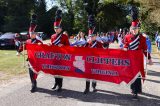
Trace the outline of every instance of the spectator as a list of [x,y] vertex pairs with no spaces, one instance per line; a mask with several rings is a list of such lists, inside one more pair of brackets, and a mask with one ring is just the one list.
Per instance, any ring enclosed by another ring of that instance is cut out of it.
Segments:
[[19,33],[17,33],[16,32],[14,41],[15,43],[15,47],[18,52],[20,45],[21,47],[21,37]]
[[143,36],[146,38],[147,50],[150,54],[152,52],[152,48],[151,41],[149,37],[146,33],[143,33]]
[[158,53],[160,50],[160,34],[159,34],[156,39],[156,44],[158,48]]

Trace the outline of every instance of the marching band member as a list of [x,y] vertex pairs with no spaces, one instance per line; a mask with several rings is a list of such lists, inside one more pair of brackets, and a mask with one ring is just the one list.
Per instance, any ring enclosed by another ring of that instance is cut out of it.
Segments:
[[[30,36],[30,40],[29,38],[26,42],[26,44],[43,44],[43,42],[37,39],[36,40],[36,36],[39,34],[36,32],[34,32],[37,25],[36,24],[36,16],[34,13],[31,18],[31,22],[29,30]],[[37,88],[37,80],[36,82],[37,77],[37,73],[35,73],[31,65],[29,63],[29,71],[30,79],[32,84],[31,88],[30,92],[31,90],[31,93],[35,92]],[[26,45],[21,45],[18,51],[18,54],[16,55],[20,55],[20,54],[23,50],[23,48],[26,49]]]
[[[90,38],[86,44],[85,47],[94,48],[103,48],[103,44],[100,42],[96,40],[96,35],[92,33],[94,33],[95,25],[94,21],[94,17],[95,16],[91,15],[89,17],[89,36]],[[86,80],[86,87],[84,93],[85,94],[87,94],[89,92],[90,84],[90,80]],[[92,81],[93,92],[94,92],[98,91],[96,89],[96,81]]]
[[[133,20],[131,24],[130,30],[130,34],[127,34],[124,39],[124,50],[142,50],[146,57],[147,57],[147,50],[146,39],[139,31],[140,27],[140,23],[138,19],[134,16],[133,15]],[[131,88],[133,96],[134,99],[138,99],[138,94],[142,92],[142,89],[141,78],[137,78],[131,85]],[[152,62],[151,57],[149,53],[148,52],[148,57],[149,63],[151,66]],[[135,13],[133,14],[137,16],[139,14]],[[132,11],[134,11],[133,9]]]
[[[61,10],[57,10],[56,13],[56,15],[54,24],[54,28],[55,34],[54,33],[51,37],[51,45],[55,45],[60,47],[65,46],[69,46],[70,45],[69,41],[68,36],[62,33],[61,20],[62,11]],[[61,76],[56,76],[55,79],[55,83],[53,87],[52,88],[52,89],[56,89],[57,85],[58,87],[57,92],[61,92],[62,91],[62,87],[63,83],[62,85],[63,81],[63,78],[59,77]]]
[[63,34],[67,35],[68,39],[69,37],[69,35],[67,31],[64,31]]
[[[30,90],[32,93],[36,91],[37,85],[37,80],[36,82],[37,77],[37,73],[34,72],[32,66],[31,67],[29,63],[29,72],[31,83],[32,83],[31,90]],[[26,42],[26,44],[43,44],[43,42],[39,40],[36,39],[37,33],[38,32],[34,32],[30,33],[30,40],[29,38]],[[23,46],[24,45],[20,46],[18,53],[19,54],[23,51]],[[27,47],[24,48],[25,50],[26,48]]]

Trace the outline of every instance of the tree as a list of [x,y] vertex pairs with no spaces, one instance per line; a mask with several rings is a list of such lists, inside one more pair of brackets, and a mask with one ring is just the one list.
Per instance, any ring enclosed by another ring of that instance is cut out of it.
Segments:
[[2,29],[4,24],[5,24],[4,18],[5,18],[7,8],[6,3],[6,1],[5,0],[1,0],[0,3],[0,32],[2,32],[4,30]]
[[[122,0],[117,0],[119,1],[115,2],[112,0],[105,2],[100,2],[103,0],[58,0],[59,2],[59,4],[63,10],[65,15],[64,14],[63,21],[64,25],[64,29],[68,31],[68,32],[72,32],[76,33],[80,30],[87,32],[88,28],[87,29],[88,20],[87,16],[91,14],[95,15],[97,23],[96,28],[97,31],[105,31],[112,29],[116,26],[118,27],[123,26],[127,23],[127,21],[124,6],[117,4],[121,1],[122,3]],[[127,0],[125,0],[123,1],[127,2]],[[51,1],[56,1],[54,0],[53,0]],[[100,26],[102,27],[99,27]]]
[[6,2],[6,8],[7,6],[6,15],[5,14],[4,19],[5,23],[3,27],[3,31],[8,32],[6,31],[18,32],[26,30],[28,30],[29,22],[30,15],[29,13],[32,8],[34,5],[34,4],[33,0],[5,0]]
[[129,27],[131,22],[128,21],[129,17],[129,9],[132,5],[136,5],[139,9],[140,13],[139,18],[141,20],[142,26],[142,31],[147,31],[151,34],[158,30],[160,30],[160,19],[159,21],[160,13],[160,1],[158,0],[49,0],[54,3],[56,2],[59,7],[53,6],[52,10],[46,11],[46,0],[0,0],[0,31],[10,31],[14,32],[27,31],[29,26],[30,20],[30,16],[32,13],[36,13],[38,17],[38,23],[37,31],[41,31],[45,32],[49,34],[53,33],[53,24],[54,20],[55,12],[57,8],[62,9],[63,13],[62,20],[63,29],[68,31],[70,35],[75,34],[80,30],[87,32],[88,28],[87,27],[88,22],[88,18],[87,18],[89,14],[94,14],[96,21],[96,30],[98,31],[102,31],[106,32],[113,29],[123,27]]
[[[69,32],[69,36],[70,35],[77,33],[79,30],[86,31],[87,25],[86,11],[85,13],[84,8],[83,1],[81,0],[57,0],[59,4],[60,7],[58,8],[61,8],[63,12],[62,21],[63,29],[68,31]],[[54,0],[49,0],[52,1],[56,1]]]
[[38,18],[37,16],[37,24],[38,26],[36,30],[39,31],[41,31],[47,33],[49,32],[48,23],[49,21],[46,12],[47,14],[46,8],[46,4],[45,0],[37,0],[36,4],[35,2],[36,5],[35,6],[34,13],[37,14]]
[[74,30],[73,32],[74,22],[74,15],[75,17],[74,13],[75,1],[77,0],[58,0],[59,3],[61,8],[63,9],[63,14],[66,14],[62,16],[63,23],[62,21],[64,28],[63,26],[64,30],[67,30],[71,36],[72,33],[73,35]]
[[139,18],[141,22],[141,30],[142,32],[146,32],[152,37],[150,38],[154,38],[153,35],[154,35],[156,31],[160,30],[160,23],[159,19],[160,15],[160,1],[158,0],[135,0],[133,1],[137,3],[138,4],[139,2],[139,5],[137,5],[139,8],[140,14]]
[[46,32],[49,38],[54,32],[54,25],[53,24],[55,20],[55,15],[56,11],[58,8],[59,7],[55,6],[53,7],[48,11],[47,11],[45,16],[46,20],[45,19]]
[[124,0],[125,2],[122,2],[122,0],[121,1],[120,3],[120,0],[106,0],[100,4],[99,5],[99,13],[97,15],[97,23],[99,23],[99,31],[107,32],[108,31],[115,29],[126,27],[130,26],[128,25],[126,15],[127,17],[128,13],[126,5],[123,4],[127,4],[126,3],[126,0]]

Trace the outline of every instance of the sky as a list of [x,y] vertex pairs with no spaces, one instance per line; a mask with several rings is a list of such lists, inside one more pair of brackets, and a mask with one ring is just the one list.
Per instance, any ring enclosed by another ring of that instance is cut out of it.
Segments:
[[55,3],[57,2],[52,0],[53,2],[52,4],[51,0],[46,0],[47,6],[47,11],[53,7],[54,6],[59,4],[57,3]]

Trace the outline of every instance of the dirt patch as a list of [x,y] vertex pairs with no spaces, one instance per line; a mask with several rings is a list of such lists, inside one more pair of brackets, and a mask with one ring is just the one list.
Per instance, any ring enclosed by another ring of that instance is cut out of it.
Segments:
[[8,78],[9,77],[11,76],[6,73],[0,71],[0,83],[2,79],[3,80],[4,80]]
[[27,77],[28,77],[27,74],[21,74],[14,76],[15,75],[10,75],[6,73],[0,72],[0,86],[7,84],[13,83],[16,82],[22,78]]

